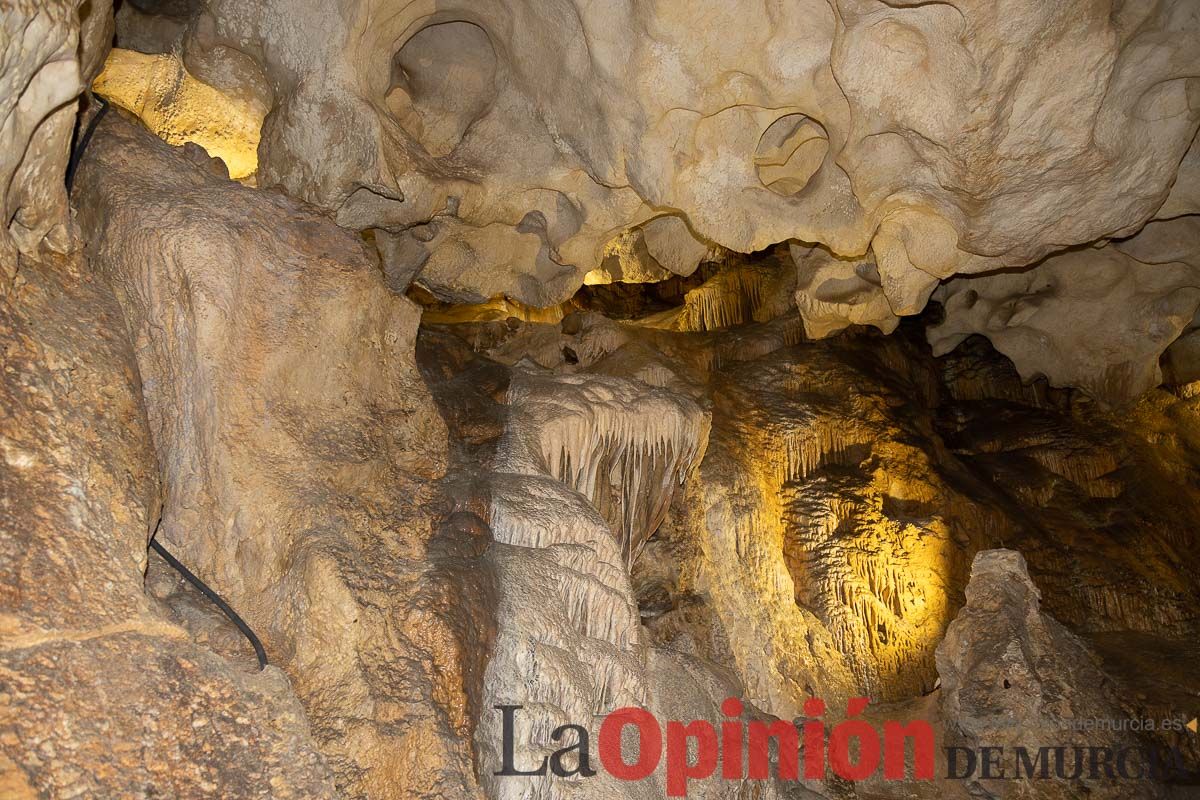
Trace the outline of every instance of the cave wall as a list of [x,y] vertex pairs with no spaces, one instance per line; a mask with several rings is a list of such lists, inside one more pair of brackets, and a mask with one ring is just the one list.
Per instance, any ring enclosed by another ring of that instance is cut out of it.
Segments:
[[201,150],[174,150],[115,111],[98,126],[76,188],[96,276],[112,284],[136,357],[164,490],[161,535],[181,559],[212,583],[261,635],[272,659],[286,670],[343,789],[349,796],[396,797],[438,790],[469,794],[475,784],[465,737],[469,734],[462,639],[428,547],[434,534],[435,483],[445,468],[446,429],[416,371],[412,346],[419,314],[409,301],[387,291],[372,256],[355,236],[284,195],[255,192],[228,181]]
[[144,406],[137,362],[113,290],[78,256],[19,257],[19,282],[0,308],[0,335],[5,343],[0,430],[2,465],[0,490],[0,688],[0,788],[5,797],[134,796],[150,791],[178,796],[252,796],[273,791],[278,796],[329,798],[337,796],[327,761],[314,742],[308,719],[280,671],[248,672],[193,641],[142,589],[148,544],[161,508],[160,478]]
[[[527,702],[543,716],[520,735],[520,757],[535,760],[554,750],[547,721],[586,723],[624,703],[643,704],[663,718],[719,720],[723,696],[746,696],[752,717],[793,719],[814,694],[839,702],[861,693],[937,719],[964,742],[983,742],[1008,710],[1043,726],[1086,713],[1167,714],[1192,685],[1180,667],[1196,634],[1197,307],[1197,15],[1188,3],[961,3],[637,4],[174,2],[123,4],[111,58],[111,9],[103,2],[18,3],[0,12],[4,232],[0,232],[3,501],[0,511],[0,788],[17,796],[555,797],[553,780],[496,781],[496,703]],[[243,641],[145,551],[155,534],[235,606],[264,640],[273,665],[256,674]],[[97,127],[72,197],[63,182],[70,144],[96,112],[84,90],[95,77],[117,106]],[[695,785],[702,796],[849,796],[846,786],[785,787],[710,780]],[[403,294],[412,284],[440,304],[443,344],[415,360],[421,309]],[[636,788],[602,778],[573,794],[659,796],[662,770]],[[638,282],[680,279],[668,308],[641,315]],[[626,322],[577,311],[623,305]],[[941,316],[904,327],[933,298]],[[1157,667],[1130,652],[1164,653]]]

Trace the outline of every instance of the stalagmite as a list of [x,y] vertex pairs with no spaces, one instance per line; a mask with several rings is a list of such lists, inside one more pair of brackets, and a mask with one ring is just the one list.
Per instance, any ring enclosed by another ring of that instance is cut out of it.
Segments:
[[[494,557],[500,596],[495,656],[489,661],[484,681],[485,707],[519,704],[546,721],[521,728],[516,737],[516,759],[536,764],[557,748],[550,736],[555,725],[585,721],[626,705],[641,705],[670,718],[683,712],[715,720],[720,700],[742,691],[707,665],[689,663],[685,656],[646,646],[628,572],[643,542],[659,524],[679,484],[703,457],[708,441],[709,415],[692,400],[658,387],[601,374],[550,374],[518,366],[512,373],[507,393],[508,417],[487,482],[490,523],[499,548]],[[561,796],[562,785],[545,776],[484,780],[491,796],[503,798],[553,798]],[[661,765],[651,784],[614,786],[604,774],[574,787],[580,797],[653,796],[662,779]],[[476,743],[484,763],[499,763],[501,744],[496,726],[476,730]],[[712,798],[740,796],[745,787],[736,781],[712,783]],[[760,786],[765,798],[778,796],[775,783]]]

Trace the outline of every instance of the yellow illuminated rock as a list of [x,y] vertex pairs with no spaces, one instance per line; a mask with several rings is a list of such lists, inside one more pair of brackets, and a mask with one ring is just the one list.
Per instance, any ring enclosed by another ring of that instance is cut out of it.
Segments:
[[94,91],[108,100],[135,114],[162,139],[173,145],[191,142],[203,147],[209,154],[224,161],[232,179],[245,178],[257,172],[257,154],[262,118],[253,108],[190,75],[179,58],[173,55],[149,55],[130,50],[113,49],[102,71],[93,84]]

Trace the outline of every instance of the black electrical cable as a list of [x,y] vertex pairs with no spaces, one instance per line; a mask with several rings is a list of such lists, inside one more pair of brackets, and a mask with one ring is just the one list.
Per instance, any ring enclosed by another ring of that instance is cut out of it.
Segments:
[[[196,576],[171,554],[156,538],[161,522],[160,517],[148,545],[153,549],[184,578],[218,607],[249,641],[254,648],[261,672],[268,664],[268,660],[262,643],[249,626],[228,603]],[[70,154],[66,175],[66,186],[69,194],[73,185],[74,177],[82,156],[92,137],[99,121],[109,109],[109,103],[98,95],[94,95],[100,106],[99,111],[93,116],[79,141],[78,145]]]
[[70,154],[66,174],[66,186],[68,194],[72,191],[75,174],[82,156],[93,135],[97,125],[109,108],[109,103],[98,95],[92,95],[98,102],[100,107],[98,112],[93,116],[79,140],[78,145]]
[[163,559],[220,609],[225,615],[243,634],[254,648],[259,664],[260,671],[268,665],[267,657],[262,643],[244,620],[215,592],[189,570],[157,541],[158,527],[161,523],[161,517],[149,544]]

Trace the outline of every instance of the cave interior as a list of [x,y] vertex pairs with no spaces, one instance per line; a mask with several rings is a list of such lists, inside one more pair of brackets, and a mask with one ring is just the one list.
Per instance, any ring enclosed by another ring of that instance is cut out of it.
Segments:
[[[1200,798],[1200,6],[1194,1],[584,0],[24,0],[0,5],[0,567],[0,796],[15,798],[343,798],[353,800],[634,800],[684,795],[712,800],[916,800]],[[916,738],[891,772],[890,724],[917,721],[935,736],[935,774],[923,775]],[[628,726],[606,750],[604,729],[631,709],[665,726],[664,757]],[[793,736],[789,775],[784,734],[755,752],[753,726],[779,723]],[[1018,750],[1052,749],[1022,773]]]

